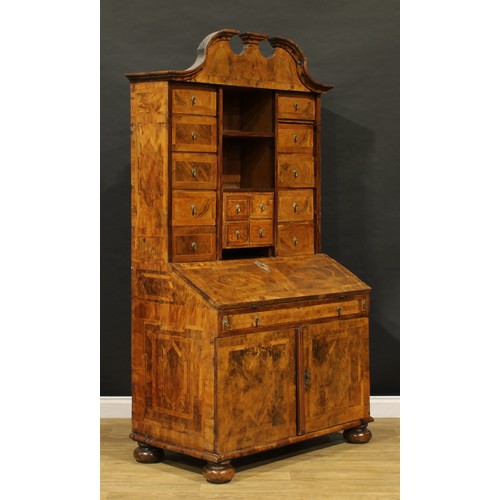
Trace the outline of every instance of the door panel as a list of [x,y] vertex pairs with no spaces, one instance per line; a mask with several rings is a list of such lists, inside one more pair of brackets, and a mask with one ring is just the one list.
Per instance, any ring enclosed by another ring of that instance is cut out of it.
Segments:
[[296,435],[296,407],[295,330],[284,330],[249,334],[217,339],[217,360],[218,366],[217,399],[219,426],[217,452],[227,452],[255,445],[255,443],[264,444]]
[[363,418],[369,415],[369,370],[368,339],[368,317],[348,320],[337,320],[303,327],[304,375],[303,398],[304,402],[305,432],[311,432],[339,424]]

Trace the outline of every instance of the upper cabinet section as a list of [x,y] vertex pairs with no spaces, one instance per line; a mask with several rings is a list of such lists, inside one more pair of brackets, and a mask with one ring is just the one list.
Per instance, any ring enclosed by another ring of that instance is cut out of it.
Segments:
[[[291,91],[325,93],[334,86],[322,84],[314,80],[309,73],[305,56],[301,49],[291,40],[280,37],[270,37],[264,34],[252,33],[241,33],[236,30],[227,29],[210,34],[199,45],[195,62],[189,69],[177,71],[171,70],[126,74],[131,82],[148,81],[166,81],[171,80],[196,83],[201,83]],[[188,93],[184,95],[178,94],[180,105],[192,110],[198,105],[191,102],[192,97],[197,97]],[[243,48],[239,55],[235,53],[228,42],[233,36],[237,36],[243,41]],[[260,43],[266,39],[274,50],[270,57],[265,57],[260,50]],[[303,106],[299,103],[299,107],[296,111],[302,114]],[[292,110],[295,109],[295,102],[291,102]],[[212,113],[205,111],[200,114],[208,115]],[[207,103],[199,103],[201,107]]]

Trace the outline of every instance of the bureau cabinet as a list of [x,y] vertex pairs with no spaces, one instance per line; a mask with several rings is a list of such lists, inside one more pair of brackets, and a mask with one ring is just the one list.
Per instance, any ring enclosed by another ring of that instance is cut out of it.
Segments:
[[[160,461],[166,449],[207,460],[202,474],[210,483],[228,482],[235,474],[231,459],[341,430],[348,442],[369,442],[369,357],[368,348],[370,288],[332,258],[321,253],[320,152],[320,98],[331,86],[320,84],[310,77],[304,55],[295,43],[287,39],[226,29],[209,35],[199,46],[197,62],[187,70],[127,74],[131,86],[132,282],[132,438],[139,444],[133,455],[140,462]],[[238,35],[245,46],[239,55],[232,50],[228,41]],[[262,56],[259,44],[267,38],[274,50],[271,57]]]

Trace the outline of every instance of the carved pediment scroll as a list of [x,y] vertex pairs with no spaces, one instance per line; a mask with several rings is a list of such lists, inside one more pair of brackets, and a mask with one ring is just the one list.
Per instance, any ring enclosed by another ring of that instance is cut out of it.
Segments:
[[[269,35],[248,32],[242,33],[236,30],[226,29],[208,35],[200,44],[197,51],[197,57],[192,66],[185,70],[173,71],[161,71],[126,74],[131,82],[146,81],[163,81],[167,80],[272,89],[278,90],[282,89],[298,91],[322,93],[326,92],[334,86],[322,84],[314,80],[310,75],[307,68],[307,60],[301,49],[291,40],[280,37],[269,37]],[[243,43],[243,49],[239,54],[235,53],[228,42],[234,36],[238,36]],[[264,56],[260,49],[260,45],[264,40],[268,41],[274,52],[268,57]]]

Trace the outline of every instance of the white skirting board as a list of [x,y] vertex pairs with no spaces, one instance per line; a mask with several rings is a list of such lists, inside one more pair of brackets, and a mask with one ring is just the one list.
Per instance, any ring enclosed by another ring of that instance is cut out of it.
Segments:
[[[124,396],[122,397],[100,397],[100,414],[101,418],[131,418],[131,396]],[[370,401],[371,416],[375,418],[400,418],[400,396],[371,396]]]

